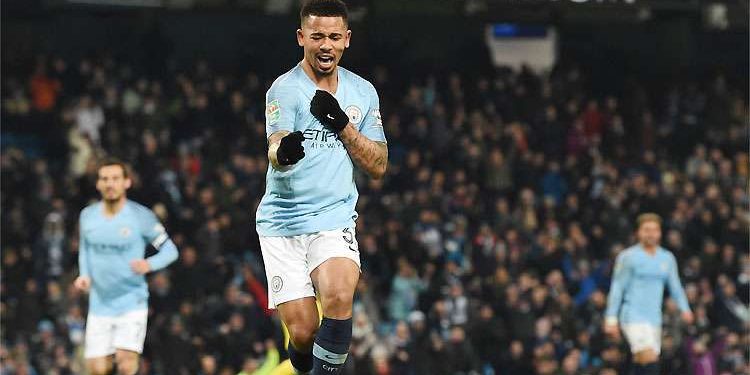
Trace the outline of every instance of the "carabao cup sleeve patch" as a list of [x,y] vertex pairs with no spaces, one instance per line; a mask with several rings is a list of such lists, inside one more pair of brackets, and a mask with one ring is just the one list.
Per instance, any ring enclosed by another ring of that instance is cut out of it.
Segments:
[[266,117],[267,125],[273,125],[279,121],[281,114],[281,110],[280,105],[278,99],[271,100],[266,106]]

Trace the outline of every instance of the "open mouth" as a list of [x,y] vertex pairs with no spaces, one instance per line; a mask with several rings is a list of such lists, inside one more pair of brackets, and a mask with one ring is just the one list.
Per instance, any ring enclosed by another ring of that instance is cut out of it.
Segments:
[[327,70],[333,67],[334,61],[334,56],[330,54],[320,54],[316,56],[318,63],[321,69]]

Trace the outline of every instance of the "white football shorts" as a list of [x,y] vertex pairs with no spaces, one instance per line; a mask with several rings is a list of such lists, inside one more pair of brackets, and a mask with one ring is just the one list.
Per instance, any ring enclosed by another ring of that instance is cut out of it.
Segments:
[[629,344],[631,351],[634,354],[649,349],[655,350],[657,356],[660,352],[661,344],[661,328],[647,323],[628,323],[621,326],[623,333]]
[[361,267],[359,250],[354,228],[343,228],[332,230],[292,236],[260,236],[259,239],[268,282],[269,296],[268,308],[273,309],[280,304],[301,298],[315,296],[315,291],[310,274],[321,264],[331,258],[341,257],[351,259],[357,266]]
[[121,315],[113,316],[105,316],[90,314],[87,316],[85,335],[85,358],[93,358],[104,357],[115,354],[116,350],[119,349],[142,353],[146,334],[148,314],[148,310],[144,309],[127,312]]

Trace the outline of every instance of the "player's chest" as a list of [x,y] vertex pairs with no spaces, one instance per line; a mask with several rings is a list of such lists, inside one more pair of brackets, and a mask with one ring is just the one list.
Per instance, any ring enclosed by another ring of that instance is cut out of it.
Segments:
[[[338,135],[327,128],[310,113],[310,108],[309,103],[301,106],[297,116],[298,121],[295,125],[295,130],[302,131],[305,141],[305,150],[314,153],[318,151],[344,150],[343,145],[339,139]],[[346,113],[351,123],[360,131],[361,127],[365,114],[369,109],[365,98],[355,94],[343,92],[344,93],[337,93],[336,97],[342,110]]]
[[[343,87],[338,90],[335,96],[341,109],[345,112],[352,124],[359,128],[366,114],[369,110],[369,98],[359,93],[359,91]],[[298,106],[296,117],[298,121],[295,128],[304,132],[307,129],[325,129],[325,127],[314,117],[310,111],[310,102],[314,95],[314,91],[305,93],[302,98],[302,105]]]
[[642,280],[664,281],[668,278],[669,272],[669,262],[665,259],[642,259],[642,261],[637,264],[634,270],[636,277]]
[[138,229],[134,222],[127,220],[113,220],[102,219],[86,224],[82,229],[82,233],[88,249],[97,253],[118,253],[130,251],[139,246],[139,236]]

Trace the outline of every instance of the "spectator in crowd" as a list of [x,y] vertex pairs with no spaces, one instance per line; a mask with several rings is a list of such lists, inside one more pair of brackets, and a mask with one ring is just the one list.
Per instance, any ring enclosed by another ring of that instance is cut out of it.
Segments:
[[[680,375],[700,367],[705,374],[731,374],[748,372],[750,261],[748,245],[748,96],[721,76],[671,87],[667,82],[633,82],[634,88],[620,94],[599,96],[588,88],[584,72],[560,67],[547,74],[506,69],[470,75],[456,70],[445,75],[403,76],[380,65],[373,70],[373,80],[381,93],[383,119],[389,141],[391,167],[384,180],[360,183],[358,234],[361,245],[363,272],[355,303],[352,353],[344,370],[345,374],[492,374],[503,375],[558,374],[621,375],[627,363],[626,346],[601,334],[602,316],[615,257],[633,238],[634,217],[652,210],[664,217],[664,245],[675,253],[696,323],[688,333],[665,318],[662,373]],[[134,165],[132,196],[155,210],[182,251],[179,264],[150,278],[152,302],[141,374],[260,374],[284,356],[278,319],[266,311],[267,282],[263,277],[257,237],[250,225],[261,194],[267,165],[263,97],[269,78],[252,71],[239,74],[217,71],[206,60],[155,78],[142,72],[147,68],[102,55],[75,61],[54,57],[29,65],[35,71],[3,77],[1,116],[4,142],[0,157],[2,252],[0,371],[4,374],[81,374],[82,323],[86,314],[84,297],[69,285],[76,273],[77,241],[76,214],[94,197],[95,161],[106,153],[124,158]],[[43,111],[70,143],[55,151],[18,136],[47,136],[29,124]],[[663,95],[649,95],[651,85],[667,87]]]

